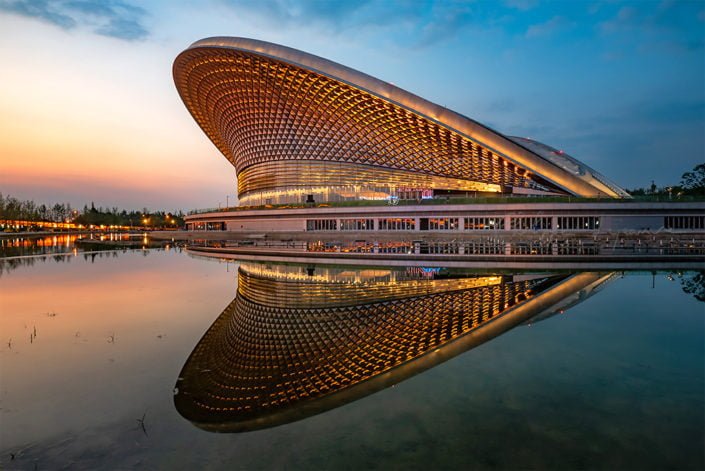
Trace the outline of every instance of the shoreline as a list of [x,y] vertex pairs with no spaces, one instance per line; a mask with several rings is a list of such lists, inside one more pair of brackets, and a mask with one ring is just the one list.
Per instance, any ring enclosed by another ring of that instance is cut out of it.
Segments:
[[647,230],[593,232],[547,231],[483,231],[469,232],[447,231],[443,232],[395,231],[356,232],[330,231],[317,232],[297,231],[181,231],[155,231],[148,233],[148,237],[158,240],[189,241],[198,240],[221,241],[261,240],[286,242],[293,241],[347,241],[370,240],[386,241],[409,240],[441,241],[486,239],[493,237],[511,241],[518,241],[530,239],[537,240],[563,239],[588,240],[623,238],[629,240],[649,237],[655,241],[669,239],[705,241],[705,232],[683,232],[664,230],[651,231]]
[[[13,238],[26,238],[24,239],[52,236],[88,235],[92,234],[101,235],[115,234],[138,235],[142,235],[145,233],[150,233],[150,231],[118,231],[114,230],[108,231],[84,230],[68,230],[64,231],[54,231],[10,232],[0,232],[0,239]],[[170,231],[162,231],[166,233]]]

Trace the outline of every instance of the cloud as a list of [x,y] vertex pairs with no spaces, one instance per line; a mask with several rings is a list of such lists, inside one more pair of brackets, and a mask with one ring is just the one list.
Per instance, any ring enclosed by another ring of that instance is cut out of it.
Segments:
[[545,22],[532,25],[527,29],[525,36],[527,38],[533,38],[549,36],[557,31],[570,27],[571,23],[567,21],[564,17],[558,16],[554,16],[554,17]]
[[421,29],[421,37],[418,43],[421,46],[427,46],[447,38],[451,38],[473,23],[474,19],[473,11],[468,4],[446,4],[435,11]]
[[504,3],[508,8],[510,8],[522,11],[527,11],[534,8],[538,5],[538,0],[505,0]]
[[0,10],[45,21],[67,30],[79,27],[86,27],[97,34],[124,40],[140,40],[146,38],[149,34],[142,22],[148,13],[143,9],[120,0],[0,0]]
[[693,101],[677,101],[655,102],[646,102],[635,106],[631,111],[632,116],[628,118],[635,120],[642,119],[662,125],[677,125],[689,122],[697,122],[705,124],[705,102],[700,100]]
[[316,0],[222,0],[224,4],[241,14],[248,15],[253,19],[269,26],[313,28],[322,29],[329,33],[334,34],[342,31],[380,29],[386,30],[400,37],[411,38],[410,44],[423,47],[454,36],[473,22],[472,10],[478,4],[467,0],[448,1],[432,0],[372,0],[350,1]]
[[631,28],[638,24],[638,13],[636,9],[632,7],[626,7],[626,6],[619,9],[617,13],[614,17],[599,24],[599,29],[606,33],[609,33]]
[[[598,24],[598,30],[605,34],[621,34],[636,38],[638,36],[638,43],[648,43],[649,48],[660,48],[670,50],[687,51],[700,51],[703,47],[702,21],[705,17],[705,13],[700,2],[676,1],[663,1],[654,9],[637,8],[626,6],[620,8],[613,17]],[[650,37],[652,41],[647,41]]]
[[246,12],[270,23],[289,26],[299,23],[314,23],[320,26],[331,27],[340,27],[349,22],[357,11],[364,9],[369,0],[364,0],[352,2],[321,0],[261,0],[257,1],[247,0],[224,0],[225,4],[241,12]]

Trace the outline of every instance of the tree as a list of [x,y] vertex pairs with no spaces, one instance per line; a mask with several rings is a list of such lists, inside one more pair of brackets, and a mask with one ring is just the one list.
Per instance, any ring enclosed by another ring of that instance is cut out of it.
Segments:
[[685,293],[691,294],[699,301],[705,302],[705,271],[699,271],[697,272],[692,272],[681,275],[676,275],[679,277],[682,288]]
[[686,194],[701,195],[705,195],[705,163],[694,166],[693,171],[687,172],[682,175],[681,186],[685,191]]
[[57,203],[55,203],[52,209],[52,220],[55,222],[61,222],[63,218],[64,208],[62,204]]

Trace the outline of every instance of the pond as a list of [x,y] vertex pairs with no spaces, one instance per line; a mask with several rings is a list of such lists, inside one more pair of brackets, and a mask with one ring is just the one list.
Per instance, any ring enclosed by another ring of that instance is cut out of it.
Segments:
[[66,254],[60,256],[0,259],[0,464],[3,469],[453,469],[702,468],[704,435],[705,281],[701,272],[476,270],[435,267],[333,266],[230,261],[193,256],[179,247]]

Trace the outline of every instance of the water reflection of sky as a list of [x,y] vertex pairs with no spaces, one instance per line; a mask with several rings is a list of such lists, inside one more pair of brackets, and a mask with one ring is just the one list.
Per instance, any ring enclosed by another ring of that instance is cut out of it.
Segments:
[[[394,386],[319,415],[266,430],[234,435],[213,434],[200,430],[179,415],[173,404],[173,387],[184,363],[207,329],[236,296],[237,266],[192,257],[171,250],[122,253],[118,256],[18,267],[2,274],[0,328],[2,465],[9,468],[11,452],[19,469],[54,468],[73,462],[75,467],[112,469],[122,467],[165,468],[226,467],[259,468],[466,467],[493,468],[542,467],[588,467],[597,462],[609,468],[702,467],[703,420],[703,304],[683,292],[677,278],[670,282],[664,273],[656,274],[654,288],[651,274],[630,274],[605,285],[602,291],[560,314],[530,326],[521,325],[476,348]],[[359,281],[361,274],[348,266],[344,276]],[[380,271],[366,271],[370,279],[380,279]],[[144,416],[145,430],[137,422]]]

